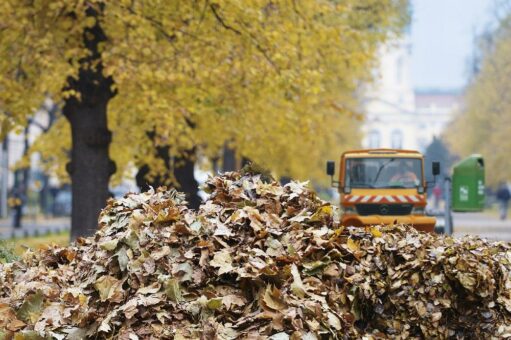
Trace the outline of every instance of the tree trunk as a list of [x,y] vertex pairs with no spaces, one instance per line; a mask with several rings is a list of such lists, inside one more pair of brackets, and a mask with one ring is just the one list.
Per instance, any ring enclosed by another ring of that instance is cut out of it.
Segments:
[[[89,57],[81,61],[81,68],[77,79],[68,78],[68,90],[73,90],[79,93],[81,98],[71,97],[64,102],[63,113],[71,124],[72,139],[71,162],[66,166],[71,178],[72,192],[71,240],[73,240],[80,236],[88,236],[93,234],[97,228],[98,216],[110,195],[108,187],[110,177],[115,171],[115,164],[109,159],[109,145],[111,141],[111,133],[107,127],[107,104],[114,94],[111,89],[113,82],[111,78],[104,77],[98,51],[98,44],[106,39],[97,19],[96,25],[84,31],[84,44],[91,53]],[[94,8],[87,9],[87,15],[97,18],[98,14]],[[97,66],[93,68],[88,67],[87,63],[97,62]]]
[[[23,215],[23,212],[28,204],[28,191],[30,179],[30,160],[29,165],[21,169],[22,175],[22,191],[21,193],[23,198],[22,202],[21,213],[21,219]],[[24,131],[24,138],[23,157],[26,157],[28,153],[30,147],[29,143],[30,121]]]
[[212,168],[214,176],[215,174],[216,176],[219,172],[219,157],[215,157],[211,159]]
[[[145,164],[140,167],[136,175],[136,182],[141,191],[146,191],[151,187],[156,188],[163,186],[168,186],[173,184],[177,184],[177,190],[185,193],[189,206],[193,209],[198,209],[201,200],[197,193],[198,191],[198,184],[194,177],[195,153],[195,148],[188,150],[184,150],[184,157],[172,157],[170,153],[170,148],[167,144],[160,146],[155,146],[155,155],[165,164],[166,173],[156,175],[149,178],[147,177],[151,170],[149,165]],[[155,141],[156,132],[152,131],[147,133],[150,140]],[[172,172],[174,176],[171,176]]]
[[291,182],[291,177],[285,176],[281,176],[279,181],[282,186],[283,186]]
[[[170,176],[171,166],[171,161],[170,150],[169,146],[166,145],[162,146],[155,146],[156,156],[164,162],[165,167],[169,172],[166,174],[160,174],[151,178],[147,177],[151,169],[147,164],[142,165],[139,169],[135,177],[137,185],[141,191],[146,191],[150,189],[150,187],[157,188],[161,186],[168,186],[172,181],[172,177]],[[155,133],[151,131],[148,135],[150,139],[154,141]]]
[[[42,183],[41,189],[39,195],[39,204],[44,215],[47,216],[52,212],[49,205],[50,189],[50,185],[49,176],[44,173],[42,175]],[[47,110],[48,116],[48,123],[47,127],[43,129],[43,133],[47,133],[51,128],[55,122],[57,118],[57,113],[59,110],[59,106],[52,102],[52,107]]]
[[66,167],[71,177],[72,193],[71,240],[81,236],[88,236],[93,234],[97,228],[98,216],[110,195],[108,188],[109,179],[115,167],[109,157],[108,148],[111,139],[111,135],[107,128],[106,105],[108,101],[103,99],[94,106],[88,107],[80,103],[65,103],[64,110],[71,124],[72,138],[71,162]]
[[48,216],[50,212],[49,211],[48,197],[49,195],[49,177],[45,174],[42,175],[41,185],[41,189],[39,195],[39,205],[44,216]]
[[187,151],[184,157],[174,157],[174,175],[179,185],[178,190],[186,194],[186,198],[188,202],[188,206],[193,209],[198,209],[202,201],[198,194],[199,187],[197,182],[194,176],[195,154],[195,148]]
[[[198,209],[201,202],[201,200],[197,193],[198,191],[198,184],[194,176],[194,167],[195,163],[193,159],[193,151],[187,153],[186,157],[174,157],[172,164],[168,146],[164,147],[157,147],[157,156],[163,160],[168,173],[172,171],[174,175],[174,179],[177,183],[176,189],[179,191],[184,192],[189,205],[193,209]],[[147,177],[150,171],[150,167],[146,164],[139,168],[136,177],[136,182],[141,191],[149,190],[150,187],[157,188],[161,186],[168,186],[172,183],[172,179],[170,176],[158,175],[152,178]]]
[[10,135],[6,134],[4,139],[2,142],[2,150],[0,162],[1,177],[0,178],[0,217],[4,218],[8,216],[8,184],[9,182],[8,177],[10,172],[8,171],[9,165],[9,136]]
[[246,166],[252,164],[252,161],[248,158],[244,156],[243,156],[241,160],[241,168],[245,167]]
[[12,208],[12,224],[13,228],[21,228],[22,212],[23,207],[25,198],[24,199],[23,192],[22,184],[23,182],[22,177],[23,173],[20,168],[14,171],[14,182],[11,194],[11,197],[16,200]]
[[234,150],[230,148],[226,145],[224,145],[223,155],[222,170],[223,172],[234,171],[237,169],[236,160],[236,155]]

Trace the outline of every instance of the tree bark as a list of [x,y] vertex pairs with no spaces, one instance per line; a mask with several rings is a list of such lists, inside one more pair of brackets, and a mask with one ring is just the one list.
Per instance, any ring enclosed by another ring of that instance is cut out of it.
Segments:
[[[42,175],[41,185],[42,183],[41,189],[39,195],[39,204],[44,215],[46,216],[50,215],[51,211],[49,204],[50,191],[50,187],[49,176],[43,172]],[[59,109],[58,105],[52,103],[52,107],[47,110],[48,116],[48,125],[43,129],[42,133],[47,133],[51,128],[57,118],[57,113]]]
[[[155,146],[155,155],[165,164],[166,173],[156,175],[149,178],[147,177],[151,170],[149,165],[145,164],[140,167],[136,175],[136,182],[141,191],[149,190],[150,187],[157,188],[161,186],[169,186],[175,183],[177,190],[185,193],[189,206],[193,209],[198,209],[202,200],[198,195],[198,184],[194,176],[195,154],[195,147],[189,150],[185,150],[182,157],[171,156],[169,145]],[[155,131],[151,131],[146,133],[148,137],[154,144],[156,135]],[[188,122],[192,127],[194,123]]]
[[0,163],[0,167],[2,174],[0,178],[0,217],[4,218],[8,216],[8,210],[9,212],[8,203],[8,194],[9,196],[8,187],[9,182],[8,177],[10,172],[8,171],[9,165],[9,136],[10,135],[6,134],[4,139],[2,142],[2,149]]
[[[157,188],[163,186],[168,186],[172,181],[172,177],[170,176],[171,168],[171,164],[170,147],[166,145],[164,146],[155,146],[156,156],[161,159],[164,163],[165,167],[169,172],[166,174],[160,174],[151,178],[148,178],[148,174],[150,173],[150,167],[146,164],[142,165],[139,169],[135,177],[137,185],[141,191],[146,191],[150,189],[150,187]],[[150,132],[152,133],[148,133],[150,140],[154,140],[154,132]]]
[[236,155],[234,150],[230,148],[226,145],[224,145],[223,155],[222,170],[223,172],[234,171],[237,169],[236,159]]
[[11,197],[16,200],[12,208],[12,224],[13,228],[17,228],[17,229],[22,227],[22,213],[26,198],[23,194],[25,191],[23,187],[24,181],[22,177],[24,172],[20,169],[16,169],[14,173],[14,183],[11,194]]
[[[63,113],[71,124],[72,139],[71,162],[66,166],[71,178],[72,192],[71,240],[73,240],[80,236],[88,236],[93,234],[97,228],[98,216],[110,195],[108,187],[110,177],[115,171],[115,164],[109,159],[109,147],[111,140],[111,134],[107,126],[107,104],[114,94],[111,88],[113,80],[104,76],[101,69],[103,69],[98,51],[98,43],[107,40],[97,19],[96,26],[84,30],[84,46],[92,53],[87,58],[81,61],[78,79],[68,79],[68,90],[74,90],[80,94],[80,100],[73,96],[66,100],[63,107]],[[87,15],[97,18],[99,13],[93,8],[87,9]],[[87,65],[94,62],[98,64],[93,68]]]
[[219,157],[215,157],[211,159],[212,168],[214,176],[215,174],[216,176],[219,172]]
[[178,190],[185,193],[188,202],[188,206],[193,209],[198,209],[202,201],[198,194],[199,187],[197,182],[194,176],[195,156],[195,148],[186,151],[185,156],[181,157],[174,157],[174,174],[175,178],[179,185]]
[[291,182],[292,179],[290,177],[286,176],[281,176],[279,181],[282,186],[283,186]]
[[193,158],[194,150],[188,151],[184,157],[171,157],[169,153],[169,147],[167,146],[156,148],[157,156],[162,159],[169,174],[173,171],[174,179],[164,174],[158,175],[153,178],[147,178],[151,168],[146,164],[140,167],[136,176],[136,182],[141,191],[147,191],[150,187],[157,188],[161,186],[168,186],[172,184],[172,180],[175,180],[176,190],[185,193],[189,206],[193,209],[198,209],[202,200],[198,195],[198,184],[194,176],[194,168],[195,162]]

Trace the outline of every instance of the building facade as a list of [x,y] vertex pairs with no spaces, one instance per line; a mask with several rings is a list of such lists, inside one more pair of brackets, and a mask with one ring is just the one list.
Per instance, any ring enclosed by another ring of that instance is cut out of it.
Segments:
[[376,81],[364,91],[363,104],[366,119],[363,128],[364,138],[362,144],[364,148],[392,148],[420,150],[422,153],[435,137],[439,137],[446,126],[456,112],[460,109],[461,101],[461,95],[460,91],[414,90],[412,81],[411,64],[411,45],[407,37],[380,48],[380,67],[376,74]]

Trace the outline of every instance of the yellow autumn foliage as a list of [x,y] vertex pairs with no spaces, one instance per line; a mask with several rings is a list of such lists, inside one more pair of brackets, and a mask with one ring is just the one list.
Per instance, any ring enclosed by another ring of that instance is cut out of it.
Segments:
[[[2,132],[23,126],[34,109],[49,95],[57,103],[77,94],[65,89],[68,77],[76,77],[80,59],[88,54],[83,45],[83,29],[95,25],[94,19],[85,15],[88,5],[98,9],[100,24],[108,38],[99,47],[105,75],[112,76],[117,93],[108,105],[108,127],[114,133],[109,155],[117,164],[116,180],[132,175],[133,166],[148,164],[156,171],[167,170],[154,155],[154,144],[170,145],[172,155],[178,155],[196,145],[201,155],[211,158],[217,156],[226,141],[242,155],[271,169],[275,174],[303,178],[323,179],[323,164],[326,158],[336,158],[343,149],[359,145],[359,136],[356,92],[361,82],[370,81],[378,45],[401,30],[409,18],[407,0],[213,0],[115,0],[43,0],[33,1],[5,0],[0,3],[3,19],[0,25],[0,103]],[[32,150],[42,154],[48,171],[64,176],[71,138],[68,122],[60,118],[50,131],[37,141]],[[154,141],[148,137],[149,130],[157,133]]]
[[511,17],[507,17],[500,23],[500,27],[494,32],[490,40],[483,44],[483,56],[479,73],[475,75],[465,94],[465,104],[463,109],[450,125],[445,137],[453,151],[464,157],[474,153],[482,154],[485,160],[485,166],[487,174],[486,178],[488,184],[495,185],[502,181],[508,181],[511,177],[511,163],[509,159],[511,152],[511,141],[509,134],[511,123],[511,102],[509,95],[511,88],[511,25]]

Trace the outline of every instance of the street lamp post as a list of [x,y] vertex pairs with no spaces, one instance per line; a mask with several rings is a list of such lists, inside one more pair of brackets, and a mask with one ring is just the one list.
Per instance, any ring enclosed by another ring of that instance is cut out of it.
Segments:
[[446,176],[444,181],[445,203],[445,225],[444,230],[445,234],[450,235],[454,234],[453,233],[452,208],[452,179],[448,176]]
[[2,149],[0,163],[0,217],[7,217],[8,209],[7,198],[8,200],[8,179],[9,171],[8,167],[9,162],[8,158],[9,144],[9,140],[7,135],[2,143]]

